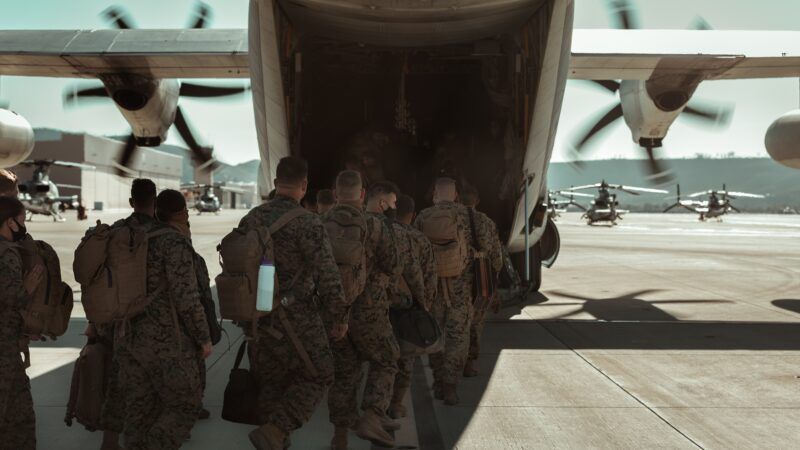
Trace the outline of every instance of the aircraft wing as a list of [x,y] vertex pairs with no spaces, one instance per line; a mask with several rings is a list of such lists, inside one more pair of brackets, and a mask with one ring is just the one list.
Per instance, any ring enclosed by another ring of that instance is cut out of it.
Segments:
[[738,31],[716,30],[601,30],[575,29],[573,35],[572,54],[569,78],[592,80],[647,80],[659,76],[694,75],[701,80],[800,77],[800,31]]
[[121,72],[148,75],[158,78],[245,78],[249,76],[249,66],[247,50],[247,29],[187,29],[165,30],[141,29],[105,30],[0,30],[0,75],[90,78],[106,73]]

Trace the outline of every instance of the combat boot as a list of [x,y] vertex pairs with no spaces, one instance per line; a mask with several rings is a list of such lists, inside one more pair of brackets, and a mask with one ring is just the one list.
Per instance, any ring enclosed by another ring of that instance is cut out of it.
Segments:
[[331,442],[331,450],[348,450],[348,437],[349,429],[346,427],[340,427],[336,426],[335,429],[334,435]]
[[443,400],[446,405],[453,406],[459,404],[459,398],[456,389],[456,385],[454,384],[444,383],[442,390]]
[[475,367],[474,362],[474,360],[470,359],[466,362],[463,372],[463,376],[468,378],[471,377],[475,377],[478,375],[478,371]]
[[360,419],[357,425],[356,434],[361,438],[369,441],[375,445],[389,448],[393,447],[395,442],[393,437],[383,427],[381,417],[378,413],[369,408]]
[[210,412],[209,410],[205,408],[201,408],[198,414],[198,419],[201,420],[206,420],[210,418]]
[[404,407],[403,402],[407,388],[395,388],[391,402],[387,412],[389,416],[394,419],[400,419],[406,417],[407,413],[405,406]]
[[249,439],[256,449],[261,450],[283,450],[286,433],[271,424],[265,424],[260,427],[255,429],[249,433]]
[[392,432],[398,430],[403,426],[400,422],[391,418],[385,414],[381,414],[381,424],[384,430]]

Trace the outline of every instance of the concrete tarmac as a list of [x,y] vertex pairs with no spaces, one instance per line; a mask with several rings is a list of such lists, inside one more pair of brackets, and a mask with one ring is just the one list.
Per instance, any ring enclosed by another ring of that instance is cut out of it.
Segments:
[[[628,214],[617,227],[587,226],[573,212],[558,218],[563,250],[554,269],[545,270],[541,293],[531,294],[523,304],[507,306],[488,320],[479,362],[480,376],[462,381],[460,406],[448,408],[430,397],[430,370],[419,360],[409,401],[411,414],[398,434],[398,447],[430,449],[459,448],[796,448],[800,438],[800,280],[800,216],[732,215],[720,222],[700,222],[691,214]],[[84,340],[80,335],[86,320],[77,304],[69,332],[56,342],[34,343],[30,367],[40,449],[99,449],[99,434],[86,432],[79,424],[67,429],[63,420],[73,363]],[[219,418],[224,388],[241,336],[237,329],[227,326],[229,333],[208,361],[209,375],[205,404],[213,412],[210,420],[198,422],[184,449],[251,449],[246,435],[251,427],[228,423]],[[61,255],[65,279],[71,280],[72,253],[86,227],[98,217],[107,222],[124,214],[104,213],[88,222],[55,224],[40,216],[27,226],[35,238],[49,241]],[[236,224],[243,211],[226,211],[219,216],[191,216],[194,241],[214,276],[219,271],[215,247],[220,238]],[[323,404],[311,422],[292,437],[294,448],[326,449],[332,432]],[[352,434],[351,449],[370,448]]]

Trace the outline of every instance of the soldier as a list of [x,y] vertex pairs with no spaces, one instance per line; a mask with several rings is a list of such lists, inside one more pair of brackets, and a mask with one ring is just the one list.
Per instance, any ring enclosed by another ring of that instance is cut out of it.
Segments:
[[323,215],[333,207],[336,201],[334,195],[333,191],[330,189],[323,189],[318,191],[316,195],[317,205],[317,212],[321,215]]
[[[328,335],[335,341],[343,339],[348,330],[347,319],[348,307],[327,234],[318,215],[305,213],[298,216],[272,235],[276,270],[280,288],[281,303],[273,313],[259,320],[255,369],[260,388],[259,407],[263,425],[249,433],[250,440],[257,449],[282,450],[290,434],[308,421],[333,380],[333,360],[328,341]],[[301,207],[300,202],[307,192],[307,163],[298,157],[284,157],[278,164],[275,182],[276,194],[274,199],[252,210],[242,220],[239,226],[267,228],[288,212]],[[332,323],[327,333],[321,316],[324,312]]]
[[[433,251],[430,241],[419,231],[411,226],[415,215],[415,202],[409,195],[400,195],[397,202],[397,221],[393,224],[398,241],[398,253],[406,266],[410,264],[417,268],[422,280],[422,290],[414,294],[414,298],[421,303],[426,310],[430,310],[436,296],[437,284],[437,275]],[[404,397],[410,386],[411,374],[416,360],[416,356],[402,356],[398,361],[398,372],[395,379],[392,399],[388,411],[390,417],[397,419],[407,416],[406,408],[403,404]],[[400,236],[407,236],[407,245],[400,245]],[[404,277],[410,289],[415,283],[408,283],[408,277]]]
[[[191,241],[191,235],[189,219],[189,213],[185,197],[179,191],[168,189],[158,194],[157,201],[156,215],[158,220],[174,228]],[[217,320],[216,309],[210,286],[210,279],[208,269],[204,259],[193,249],[193,258],[200,300],[204,310],[212,344],[216,345],[221,339],[221,328]],[[201,375],[202,393],[205,389],[206,383],[206,363],[201,352],[197,352],[197,362]],[[207,420],[210,416],[210,412],[202,407],[197,418]]]
[[[461,203],[469,209],[471,230],[474,235],[473,242],[477,239],[477,244],[480,248],[474,250],[486,253],[490,262],[492,271],[491,275],[495,281],[502,267],[503,260],[502,249],[495,223],[485,214],[476,210],[479,200],[478,190],[472,186],[467,185],[462,190],[460,197]],[[462,374],[466,377],[476,377],[478,373],[474,363],[479,354],[479,344],[485,320],[485,315],[491,304],[498,300],[494,298],[479,298],[477,293],[473,292],[473,314],[470,329],[470,340],[468,358]]]
[[44,278],[44,267],[36,266],[27,274],[23,273],[21,254],[12,244],[26,238],[27,232],[24,225],[25,209],[21,202],[13,197],[2,196],[0,202],[0,450],[36,450],[35,418],[29,380],[25,372],[27,361],[23,362],[21,355],[20,341],[24,339],[22,313],[30,297]]
[[[205,359],[211,354],[212,349],[206,317],[199,298],[192,247],[189,239],[177,232],[168,232],[150,238],[147,251],[147,290],[154,298],[143,312],[115,329],[114,356],[119,368],[119,386],[123,387],[125,411],[124,431],[127,441],[126,450],[151,449],[178,449],[187,438],[201,408],[201,377],[197,362],[197,353],[201,351]],[[112,226],[142,227],[150,232],[166,226],[155,221],[156,188],[152,180],[138,179],[133,182],[130,202],[135,211],[129,218]]]
[[461,204],[456,203],[457,195],[456,182],[449,178],[438,178],[435,183],[433,195],[433,206],[422,211],[415,221],[415,227],[428,237],[433,246],[437,266],[438,286],[437,296],[433,306],[433,313],[443,330],[445,346],[443,352],[429,355],[429,360],[434,376],[434,396],[449,405],[459,404],[456,388],[466,362],[469,348],[469,330],[471,318],[472,277],[471,268],[472,255],[469,243],[470,229],[467,209]]
[[17,184],[18,180],[15,174],[5,169],[0,169],[0,196],[17,197],[19,193]]
[[[395,246],[385,214],[395,210],[397,188],[390,183],[375,183],[370,189],[366,211],[366,260],[367,274],[366,287],[353,303],[350,318],[350,338],[333,344],[336,370],[334,383],[328,394],[330,418],[336,429],[331,444],[333,449],[347,449],[348,429],[355,427],[358,436],[382,446],[394,446],[394,438],[385,430],[384,426],[396,429],[397,425],[384,416],[391,397],[392,385],[397,368],[399,350],[393,334],[388,315],[389,303],[386,290],[398,267]],[[357,171],[346,170],[337,177],[336,191],[337,208],[346,207],[361,209],[364,196],[361,176]],[[368,362],[368,374],[361,406],[364,414],[359,418],[357,408],[358,389],[361,385],[363,361]]]

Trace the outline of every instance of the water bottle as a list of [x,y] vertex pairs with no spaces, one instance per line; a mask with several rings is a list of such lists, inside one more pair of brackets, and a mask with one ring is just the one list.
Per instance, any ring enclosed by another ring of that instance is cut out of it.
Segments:
[[257,298],[256,309],[261,312],[270,312],[273,308],[275,269],[275,267],[271,262],[264,258],[259,269],[257,291]]

